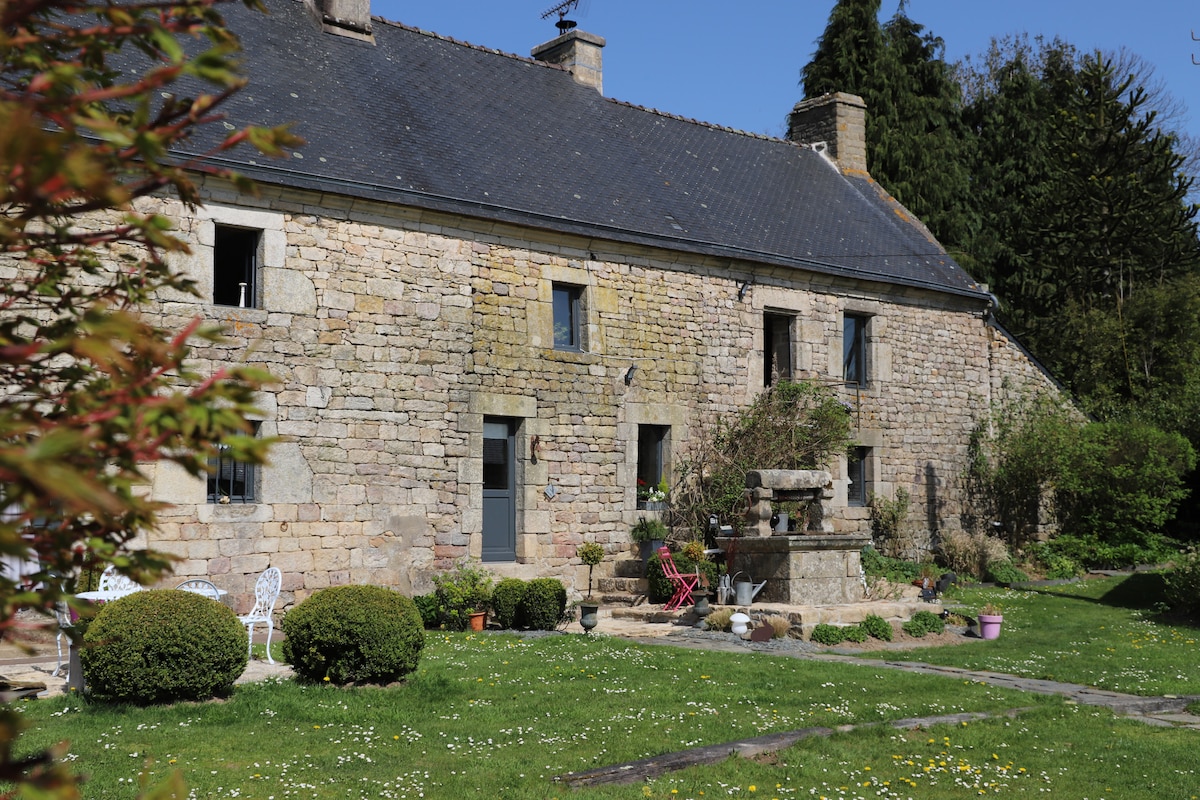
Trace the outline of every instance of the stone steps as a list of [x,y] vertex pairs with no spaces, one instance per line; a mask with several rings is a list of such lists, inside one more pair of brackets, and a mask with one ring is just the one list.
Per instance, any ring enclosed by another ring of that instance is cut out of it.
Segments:
[[597,592],[596,596],[602,605],[610,607],[632,607],[644,604],[647,600],[648,584],[645,578],[637,577],[611,577],[598,579],[597,584]]
[[[755,603],[750,606],[709,604],[713,610],[732,609],[749,615],[756,626],[763,623],[769,616],[782,616],[789,619],[792,637],[808,640],[813,629],[819,624],[846,626],[858,624],[868,615],[873,614],[881,617],[896,627],[908,620],[918,611],[930,611],[939,615],[943,609],[939,602],[929,603],[917,600],[896,600],[892,601],[866,601],[851,604],[819,606],[799,606],[771,603]],[[681,619],[692,612],[690,604],[676,611],[663,611],[661,605],[640,604],[630,607],[612,609],[612,617],[648,622],[669,622]]]

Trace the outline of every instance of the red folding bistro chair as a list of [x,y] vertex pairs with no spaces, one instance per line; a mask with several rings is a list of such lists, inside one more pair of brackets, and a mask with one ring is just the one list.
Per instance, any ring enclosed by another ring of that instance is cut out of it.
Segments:
[[664,574],[671,583],[674,591],[670,599],[664,607],[664,610],[672,610],[681,608],[691,600],[691,592],[698,586],[700,578],[699,573],[680,573],[667,547],[663,545],[658,551]]

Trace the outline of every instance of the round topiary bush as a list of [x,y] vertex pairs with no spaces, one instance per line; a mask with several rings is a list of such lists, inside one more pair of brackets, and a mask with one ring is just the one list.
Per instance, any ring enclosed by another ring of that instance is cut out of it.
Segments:
[[231,609],[212,599],[191,592],[163,589],[136,592],[102,606],[85,633],[80,657],[83,674],[91,696],[101,701],[146,704],[205,699],[228,695],[248,663],[247,631]]
[[557,578],[537,578],[527,582],[524,595],[519,605],[518,620],[523,627],[535,630],[554,630],[565,615],[567,600],[566,588]]
[[364,585],[350,585],[326,588],[314,594],[290,610],[283,619],[282,628],[286,636],[283,646],[284,655],[301,681],[318,682],[327,679],[334,684],[362,683],[385,684],[393,682],[416,669],[420,652],[424,645],[424,630],[421,615],[413,601],[388,588]]
[[526,591],[526,584],[524,580],[517,578],[504,578],[497,585],[493,591],[491,601],[492,610],[495,622],[503,629],[510,629],[516,626],[520,604]]
[[890,623],[883,618],[877,615],[872,614],[866,616],[860,626],[873,638],[889,642],[893,640],[894,632]]

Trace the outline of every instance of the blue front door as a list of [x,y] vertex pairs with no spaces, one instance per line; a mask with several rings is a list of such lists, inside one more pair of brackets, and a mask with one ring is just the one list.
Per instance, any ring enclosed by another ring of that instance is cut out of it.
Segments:
[[486,417],[484,421],[483,444],[483,528],[482,561],[516,561],[516,538],[515,423],[510,419]]

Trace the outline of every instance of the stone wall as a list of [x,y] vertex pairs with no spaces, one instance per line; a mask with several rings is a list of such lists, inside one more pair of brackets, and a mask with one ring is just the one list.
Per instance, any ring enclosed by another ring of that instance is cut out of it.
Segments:
[[[867,470],[871,491],[888,496],[905,486],[916,501],[912,523],[924,548],[959,520],[959,484],[971,429],[998,394],[1028,384],[1049,386],[1042,374],[984,320],[976,301],[929,293],[618,245],[374,204],[265,187],[255,205],[210,182],[207,206],[189,217],[176,202],[157,201],[194,247],[179,263],[211,298],[214,223],[262,229],[261,268],[262,308],[230,308],[188,298],[165,297],[159,311],[167,325],[177,328],[196,315],[228,327],[228,342],[195,350],[201,371],[243,361],[269,369],[280,381],[261,397],[261,434],[281,438],[260,478],[260,502],[250,505],[205,503],[205,483],[164,467],[154,473],[153,495],[175,504],[150,544],[182,557],[177,576],[209,576],[244,606],[257,573],[270,564],[283,570],[285,605],[329,584],[375,582],[409,593],[429,592],[433,573],[482,550],[482,419],[492,414],[517,420],[517,560],[488,565],[499,576],[560,576],[572,592],[586,591],[587,571],[573,554],[582,540],[600,542],[610,554],[595,576],[610,574],[614,558],[630,550],[628,530],[638,517],[635,490],[638,424],[668,425],[673,456],[686,451],[701,423],[746,406],[763,387],[763,311],[793,315],[793,373],[830,382],[853,407],[860,443],[873,449]],[[554,283],[583,287],[583,346],[580,352],[554,350],[551,292]],[[863,388],[841,386],[842,322],[845,312],[868,315],[868,384]],[[866,508],[846,505],[846,463],[833,464],[836,532],[866,532]]]

